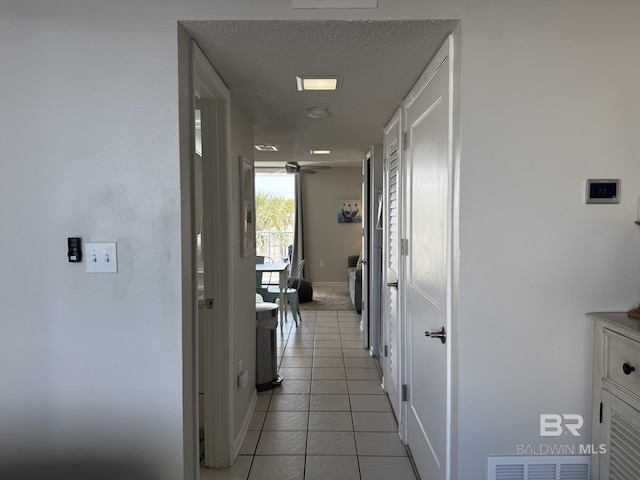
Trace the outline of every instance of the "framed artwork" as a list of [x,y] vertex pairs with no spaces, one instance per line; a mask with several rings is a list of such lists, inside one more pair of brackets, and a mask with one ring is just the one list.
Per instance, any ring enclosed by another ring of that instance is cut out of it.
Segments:
[[256,246],[255,202],[255,187],[254,166],[252,162],[241,155],[239,158],[240,168],[240,178],[241,186],[240,190],[241,198],[241,256],[245,257],[255,252]]
[[361,211],[362,205],[360,200],[339,200],[338,203],[338,223],[362,223],[362,213]]

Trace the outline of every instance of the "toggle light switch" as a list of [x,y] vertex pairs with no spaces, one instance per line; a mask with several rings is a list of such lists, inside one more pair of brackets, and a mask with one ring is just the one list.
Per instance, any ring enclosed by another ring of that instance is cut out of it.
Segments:
[[117,256],[116,243],[85,243],[85,254],[89,260],[86,263],[86,273],[117,273]]

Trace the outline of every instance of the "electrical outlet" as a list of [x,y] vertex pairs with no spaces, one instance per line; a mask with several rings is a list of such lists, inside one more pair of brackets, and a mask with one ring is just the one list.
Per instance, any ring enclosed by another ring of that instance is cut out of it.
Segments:
[[243,388],[247,387],[248,379],[248,371],[244,370],[243,372],[242,370],[238,376],[238,387]]
[[320,268],[324,268],[325,267],[325,263],[324,260],[320,260],[319,264]]

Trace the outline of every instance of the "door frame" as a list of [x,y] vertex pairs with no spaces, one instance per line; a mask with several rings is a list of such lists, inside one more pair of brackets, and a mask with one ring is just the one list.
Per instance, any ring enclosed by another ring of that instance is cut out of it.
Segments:
[[[402,320],[403,314],[403,304],[401,292],[404,288],[403,265],[401,254],[401,248],[403,231],[404,173],[403,133],[404,129],[404,121],[402,107],[398,107],[383,129],[383,149],[382,153],[384,165],[383,182],[383,235],[382,244],[383,248],[382,265],[382,309],[381,334],[383,350],[382,368],[383,372],[383,389],[393,402],[397,402],[397,411],[393,410],[398,424],[398,433],[404,443],[406,438],[406,406],[402,399],[402,387],[404,380],[405,360],[406,356],[404,328]],[[397,391],[389,391],[390,382],[388,378],[389,360],[390,341],[388,335],[390,319],[387,314],[391,307],[391,297],[388,273],[389,255],[390,247],[388,237],[388,223],[390,207],[388,200],[389,196],[389,162],[386,139],[387,135],[394,130],[398,131],[397,147],[399,172],[396,180],[398,211],[397,220],[398,224],[397,229],[398,242],[397,249],[398,261],[396,303],[396,326],[398,354],[396,358],[396,377],[398,382]]]
[[207,329],[205,343],[209,348],[204,352],[206,379],[205,386],[204,425],[213,437],[205,445],[212,467],[227,467],[231,465],[233,404],[231,400],[230,349],[231,341],[229,320],[232,308],[229,282],[224,281],[231,273],[228,253],[231,244],[228,212],[226,207],[229,203],[228,172],[230,145],[230,92],[197,45],[179,25],[178,30],[179,91],[180,184],[181,194],[182,314],[183,388],[183,472],[185,480],[198,480],[200,467],[199,454],[198,336],[198,299],[196,267],[195,169],[195,96],[200,95],[215,101],[217,122],[216,142],[214,158],[208,163],[217,167],[209,169],[212,187],[205,198],[213,205],[213,214],[207,230],[214,246],[213,253],[206,262],[205,271],[211,273],[212,296],[215,300],[212,316],[212,328]]
[[[382,309],[382,277],[383,223],[384,214],[383,203],[384,165],[383,144],[380,142],[372,146],[365,159],[369,162],[368,175],[365,181],[367,185],[368,197],[368,204],[367,217],[369,222],[368,227],[368,252],[366,256],[368,263],[368,313],[369,335],[368,346],[370,355],[374,358],[382,369],[382,329],[381,325]],[[378,223],[379,215],[381,223]]]
[[[461,133],[460,110],[461,80],[461,27],[459,23],[456,28],[449,36],[443,45],[447,50],[449,61],[449,114],[450,149],[449,153],[451,169],[450,187],[451,197],[451,209],[448,229],[450,234],[449,245],[451,253],[447,261],[448,304],[447,333],[447,401],[446,480],[458,479],[458,365],[459,339],[460,255],[459,240]],[[432,60],[402,103],[403,129],[406,129],[406,110],[436,72],[441,62],[436,63]],[[406,319],[408,315],[407,309],[406,289],[402,288],[401,299],[404,314],[401,321],[401,330],[403,337],[403,347],[408,346],[411,340]],[[402,238],[408,238],[407,226],[409,221],[407,205],[405,201],[402,205]],[[411,360],[405,347],[405,360],[402,378],[404,384],[409,381],[408,373]],[[402,265],[402,285],[406,285],[406,265]],[[406,402],[403,402],[403,408],[406,414]],[[402,155],[406,155],[407,151],[403,148]]]
[[461,99],[462,89],[461,72],[462,42],[461,22],[456,27],[449,37],[450,45],[450,60],[453,71],[450,86],[450,93],[452,113],[451,117],[452,177],[451,247],[452,251],[451,260],[451,269],[450,332],[451,338],[455,340],[451,342],[448,351],[448,360],[449,366],[448,377],[450,405],[449,420],[450,424],[449,441],[449,449],[447,458],[448,474],[448,479],[458,479],[459,461],[458,415],[459,353],[460,311],[459,313],[460,292],[460,201],[461,185],[460,181],[461,167]]
[[371,254],[370,249],[371,227],[371,206],[369,202],[369,177],[371,156],[370,151],[362,161],[362,226],[361,249],[360,260],[362,265],[361,278],[361,323],[360,327],[363,333],[363,348],[368,350],[370,346],[370,315],[369,306],[370,284],[370,267],[369,263]]

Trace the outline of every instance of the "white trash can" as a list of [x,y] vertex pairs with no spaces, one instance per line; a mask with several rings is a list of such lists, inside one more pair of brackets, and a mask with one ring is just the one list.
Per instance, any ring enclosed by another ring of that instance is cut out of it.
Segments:
[[256,304],[256,389],[259,391],[264,391],[279,385],[282,381],[282,377],[277,373],[277,357],[276,332],[278,321],[278,305],[274,303],[260,302]]

